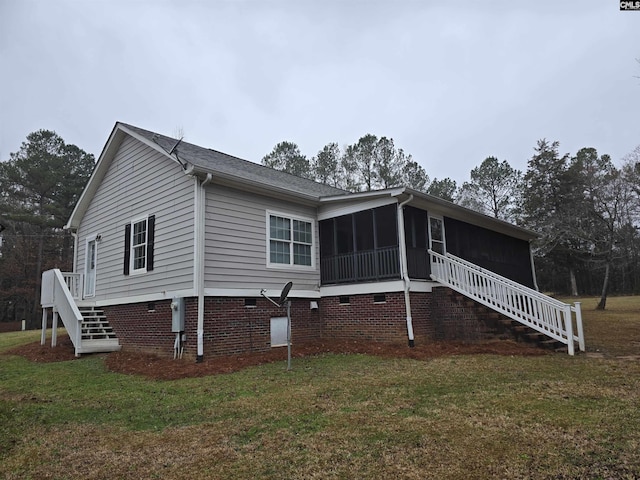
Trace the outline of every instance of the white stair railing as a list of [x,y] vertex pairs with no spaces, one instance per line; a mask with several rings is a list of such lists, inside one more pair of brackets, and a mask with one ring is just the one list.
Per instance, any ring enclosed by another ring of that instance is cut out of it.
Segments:
[[568,353],[574,355],[574,342],[578,342],[580,351],[585,351],[584,335],[582,324],[580,302],[576,302],[573,306],[559,301],[518,283],[448,253],[444,255],[429,250],[432,269],[431,278],[496,311],[531,328],[567,345]]
[[65,282],[74,300],[81,300],[83,293],[83,274],[78,273],[61,272]]
[[62,318],[63,323],[75,348],[75,355],[78,356],[81,352],[81,326],[83,318],[75,302],[65,277],[59,269],[54,269],[43,272],[42,276],[41,297],[41,304],[43,312],[42,323],[42,331],[41,344],[44,345],[45,341],[47,321],[47,309],[51,308],[53,312],[53,327],[52,346],[55,346],[55,335],[58,316]]

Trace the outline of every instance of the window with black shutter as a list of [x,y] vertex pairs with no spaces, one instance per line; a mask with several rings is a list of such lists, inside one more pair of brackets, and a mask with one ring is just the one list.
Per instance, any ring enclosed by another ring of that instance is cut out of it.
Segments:
[[155,216],[151,215],[143,218],[137,219],[125,225],[124,271],[124,275],[148,272],[154,270],[154,253],[155,231]]

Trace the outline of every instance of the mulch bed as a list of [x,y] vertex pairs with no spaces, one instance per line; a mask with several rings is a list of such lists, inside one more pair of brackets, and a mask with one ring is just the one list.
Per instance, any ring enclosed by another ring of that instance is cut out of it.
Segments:
[[[126,350],[105,354],[105,364],[109,370],[126,374],[142,375],[149,378],[167,380],[191,377],[199,377],[234,372],[250,366],[279,361],[287,362],[287,348],[276,348],[267,352],[225,356],[209,356],[201,363],[197,363],[192,359],[177,360],[137,351]],[[445,356],[473,354],[488,354],[512,356],[548,355],[546,350],[506,340],[481,343],[466,343],[440,342],[418,345],[413,348],[407,346],[369,342],[337,341],[320,341],[292,346],[292,359],[328,353],[343,354],[365,354],[391,358],[408,358],[422,360]],[[47,344],[43,346],[36,342],[11,349],[6,353],[22,356],[34,362],[52,362],[76,360],[72,343],[67,335],[58,336],[58,346],[52,349],[49,338]]]

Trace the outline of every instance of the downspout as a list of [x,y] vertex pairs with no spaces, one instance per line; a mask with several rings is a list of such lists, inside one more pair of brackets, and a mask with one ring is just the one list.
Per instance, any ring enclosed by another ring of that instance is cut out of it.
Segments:
[[73,253],[73,257],[72,262],[73,260],[72,271],[73,273],[77,273],[77,266],[78,244],[78,236],[77,232],[70,228],[70,232],[74,240]]
[[195,213],[194,251],[194,281],[198,299],[197,324],[197,353],[196,362],[200,364],[203,360],[204,315],[204,295],[205,273],[204,264],[205,250],[204,246],[205,240],[205,225],[206,195],[205,186],[212,181],[212,174],[208,173],[205,179],[198,186],[198,179],[196,176],[195,193],[196,202]]
[[529,249],[531,268],[533,283],[535,291],[539,291],[539,288],[537,283],[537,279],[534,260],[533,252],[531,246],[531,239],[529,242]]
[[410,298],[410,279],[408,275],[408,271],[406,245],[404,223],[403,207],[407,204],[414,198],[413,194],[410,194],[408,199],[398,204],[398,212],[397,216],[399,241],[399,249],[401,273],[402,279],[404,283],[404,291],[406,314],[406,319],[409,347],[414,347],[414,335],[412,321]]

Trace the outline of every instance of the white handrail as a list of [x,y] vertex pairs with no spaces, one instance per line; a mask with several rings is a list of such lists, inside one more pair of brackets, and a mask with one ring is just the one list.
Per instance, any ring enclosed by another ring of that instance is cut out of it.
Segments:
[[62,272],[63,277],[66,284],[69,289],[74,300],[78,300],[82,299],[83,291],[83,275],[79,273]]
[[79,355],[81,346],[81,330],[82,316],[74,300],[65,278],[59,269],[52,269],[42,273],[41,302],[43,309],[50,308],[61,317],[64,325],[74,345],[76,357]]
[[[580,307],[580,303],[576,302],[573,307],[504,277],[448,253],[443,255],[430,250],[432,270],[431,277],[435,280],[502,314],[567,345],[569,355],[574,355],[574,341],[578,342],[581,351],[585,350]],[[574,319],[572,313],[575,313],[576,332],[575,336],[573,325]]]
[[486,269],[461,258],[446,252],[445,256],[465,265],[472,269],[477,270],[488,276],[513,286],[517,288],[526,290],[530,295],[537,296],[557,305],[560,307],[565,305],[563,302],[543,294],[538,291],[525,286],[508,278]]

